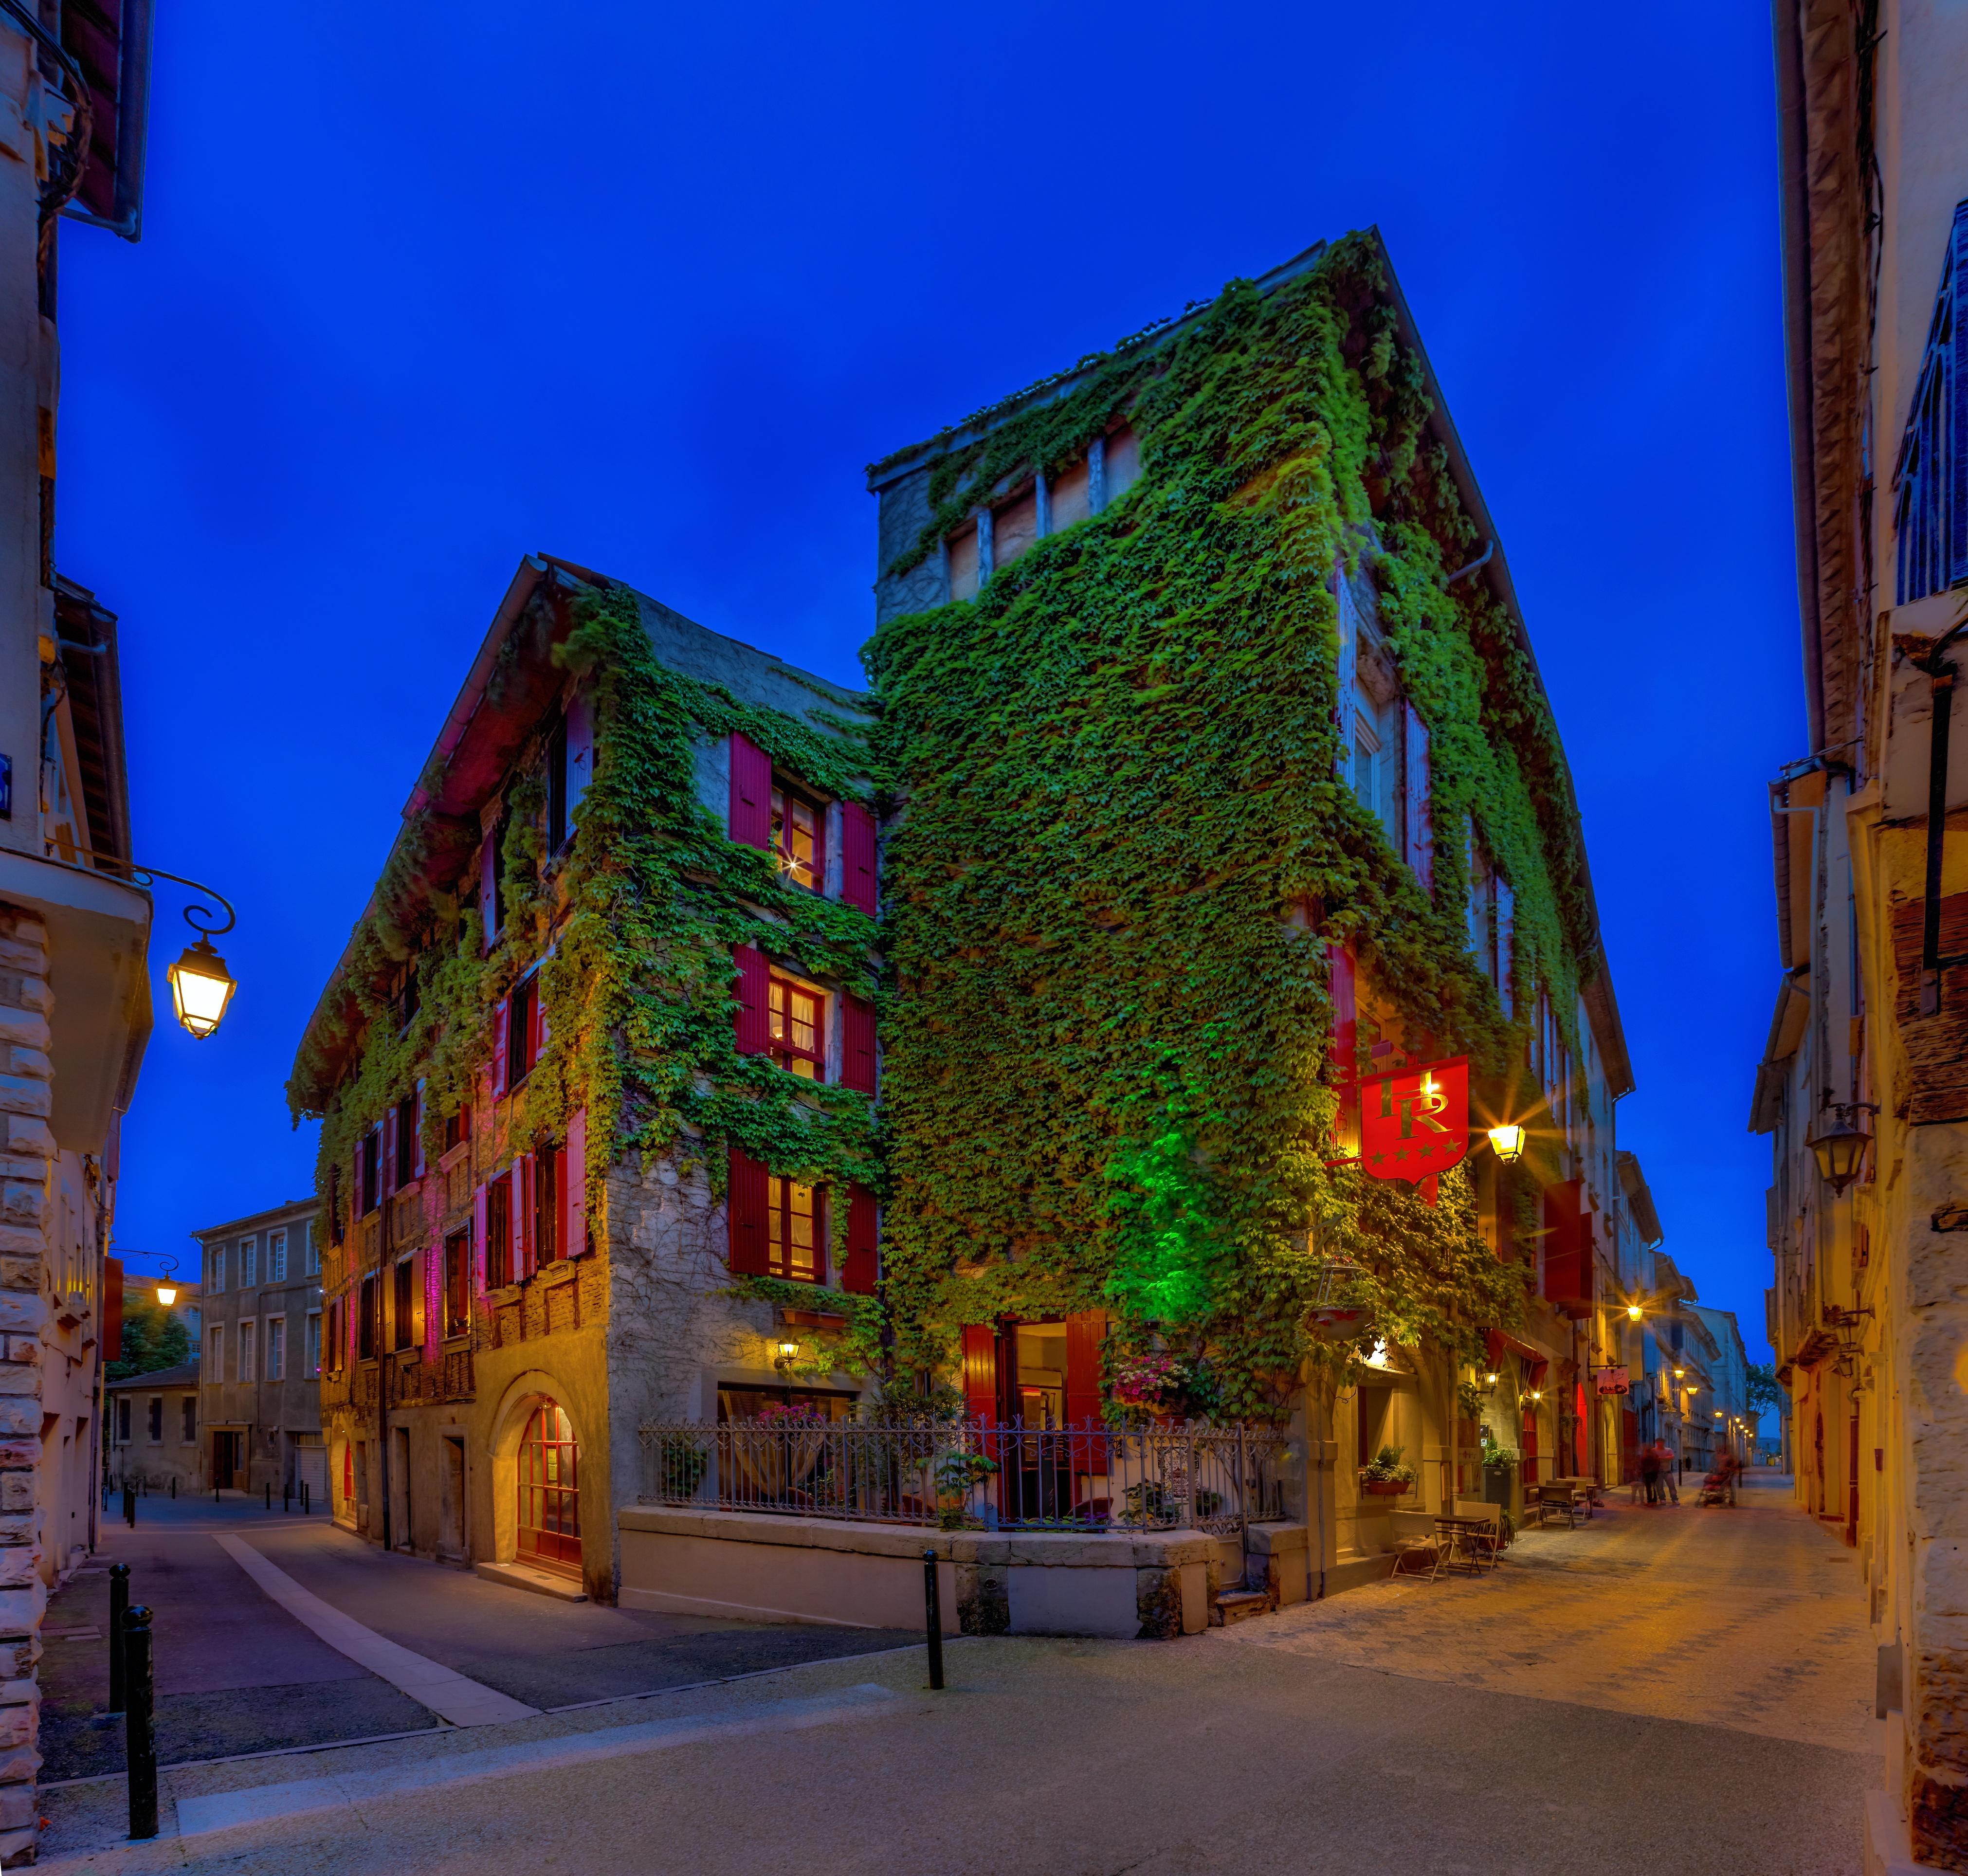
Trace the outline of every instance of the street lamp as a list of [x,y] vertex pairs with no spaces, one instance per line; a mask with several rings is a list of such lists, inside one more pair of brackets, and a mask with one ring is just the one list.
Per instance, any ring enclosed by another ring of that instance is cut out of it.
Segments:
[[1636,1322],[1642,1321],[1643,1314],[1643,1305],[1637,1302],[1627,1305],[1627,1314],[1630,1320]]
[[159,1305],[168,1311],[174,1304],[179,1292],[175,1280],[176,1260],[166,1258],[164,1269],[157,1279],[154,1293]]
[[1521,1156],[1525,1143],[1526,1130],[1523,1126],[1515,1124],[1504,1124],[1489,1128],[1487,1137],[1499,1162],[1506,1165],[1515,1163]]
[[1870,1103],[1834,1104],[1832,1122],[1807,1140],[1818,1162],[1821,1175],[1837,1194],[1841,1195],[1857,1179],[1873,1137],[1862,1119],[1853,1118],[1876,1110]]
[[196,1039],[204,1040],[215,1032],[223,1018],[236,985],[208,936],[201,936],[195,944],[187,947],[167,972],[176,1016],[182,1026]]

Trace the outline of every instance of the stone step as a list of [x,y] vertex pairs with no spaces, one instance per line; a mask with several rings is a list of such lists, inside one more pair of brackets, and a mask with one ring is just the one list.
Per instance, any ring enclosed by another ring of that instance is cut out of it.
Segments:
[[1267,1590],[1232,1590],[1219,1593],[1215,1605],[1223,1625],[1232,1625],[1250,1617],[1270,1612],[1274,1606],[1272,1596]]

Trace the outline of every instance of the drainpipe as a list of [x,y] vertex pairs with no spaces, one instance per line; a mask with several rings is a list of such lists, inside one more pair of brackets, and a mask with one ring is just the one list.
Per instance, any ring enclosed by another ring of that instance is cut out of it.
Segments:
[[1915,665],[1929,676],[1931,694],[1930,763],[1919,1008],[1922,1017],[1939,1013],[1941,959],[1940,953],[1940,903],[1952,703],[1957,674],[1954,667],[1941,657],[1944,652],[1968,626],[1966,619],[1951,628]]

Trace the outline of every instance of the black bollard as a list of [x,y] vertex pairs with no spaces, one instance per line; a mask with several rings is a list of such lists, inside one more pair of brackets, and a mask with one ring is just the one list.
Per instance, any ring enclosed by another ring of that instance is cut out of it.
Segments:
[[126,1693],[126,1665],[123,1646],[124,1619],[129,1605],[129,1566],[118,1562],[110,1566],[108,1637],[109,1643],[109,1687],[108,1712],[113,1714],[125,1711]]
[[940,1590],[936,1552],[931,1548],[924,1551],[926,1623],[930,1686],[931,1690],[942,1690],[944,1684],[940,1620]]
[[307,1482],[303,1481],[300,1486],[301,1510],[303,1515],[309,1515],[311,1509],[309,1489]]
[[132,1840],[149,1839],[158,1836],[158,1785],[154,1722],[154,1699],[151,1611],[140,1605],[128,1609],[125,1618],[125,1650],[128,1685],[126,1715],[126,1757],[130,1835]]
[[170,1482],[169,1496],[174,1500],[177,1494],[176,1491],[177,1480],[174,1475]]
[[126,1484],[123,1491],[125,1522],[133,1529],[137,1524],[136,1508],[136,1498],[134,1486]]
[[290,1481],[283,1483],[283,1514],[290,1511],[293,1487]]
[[264,1488],[264,1509],[270,1512],[270,1481],[267,1481]]

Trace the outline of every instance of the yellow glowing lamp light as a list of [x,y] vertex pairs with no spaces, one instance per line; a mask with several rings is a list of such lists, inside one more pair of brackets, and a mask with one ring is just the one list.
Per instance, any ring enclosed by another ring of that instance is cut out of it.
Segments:
[[170,966],[167,974],[178,1021],[193,1037],[202,1040],[215,1033],[223,1018],[236,985],[208,936],[202,936]]
[[1725,1416],[1722,1410],[1714,1410],[1714,1418],[1722,1418]]
[[177,1289],[173,1284],[161,1282],[157,1286],[155,1294],[159,1305],[168,1309],[174,1304],[177,1295]]
[[1533,1389],[1531,1392],[1530,1398],[1535,1402],[1541,1402],[1543,1397],[1542,1391]]
[[1500,1379],[1499,1373],[1494,1372],[1489,1372],[1485,1374],[1486,1384],[1494,1386]]
[[777,1346],[780,1359],[788,1361],[793,1360],[798,1354],[799,1344],[795,1341],[781,1341]]
[[1675,1380],[1679,1380],[1685,1376],[1685,1370],[1683,1367],[1677,1367],[1673,1369],[1672,1372]]
[[1526,1130],[1520,1124],[1508,1124],[1491,1127],[1488,1130],[1488,1139],[1498,1160],[1504,1164],[1514,1163],[1521,1155],[1525,1144]]
[[1642,1321],[1643,1314],[1643,1306],[1638,1303],[1629,1304],[1627,1308],[1627,1314],[1630,1320],[1635,1321]]

